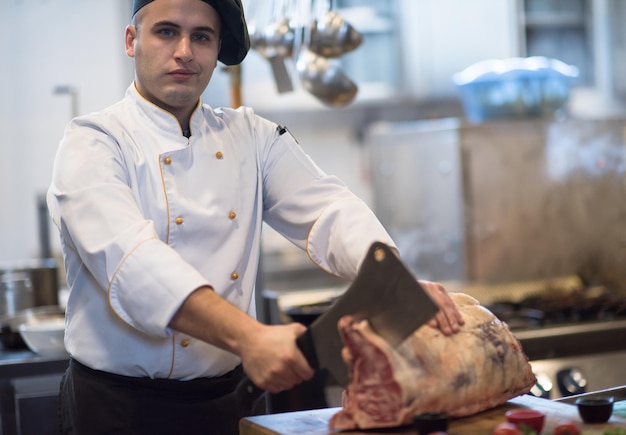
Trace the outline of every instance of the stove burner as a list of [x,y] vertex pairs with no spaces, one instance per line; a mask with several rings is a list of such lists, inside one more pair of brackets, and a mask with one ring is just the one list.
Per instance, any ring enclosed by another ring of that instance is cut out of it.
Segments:
[[519,302],[505,301],[499,301],[487,306],[499,319],[507,323],[511,330],[518,330],[533,329],[548,326],[575,324],[586,322],[608,321],[626,318],[626,298],[614,292],[603,286],[595,286],[566,294],[559,292],[537,296],[527,297]]

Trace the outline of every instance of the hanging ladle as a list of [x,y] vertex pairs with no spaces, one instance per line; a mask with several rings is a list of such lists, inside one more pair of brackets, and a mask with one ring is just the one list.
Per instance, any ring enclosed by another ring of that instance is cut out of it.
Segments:
[[320,19],[314,20],[311,30],[310,43],[309,49],[322,56],[332,58],[338,57],[359,47],[363,40],[363,36],[340,15],[332,10],[330,10]]
[[325,104],[332,106],[344,106],[350,103],[356,95],[358,89],[354,82],[345,74],[338,64],[310,50],[303,48],[296,60],[296,67],[302,84],[305,89]]
[[[344,73],[336,59],[330,59],[311,49],[313,34],[318,20],[314,18],[312,25],[304,26],[302,37],[302,44],[299,48],[295,61],[296,69],[302,85],[307,91],[328,106],[344,106],[350,103],[355,97],[358,89],[354,82]],[[312,0],[310,4],[313,18],[317,16],[316,9],[320,2]],[[322,42],[321,33],[318,33],[317,49],[327,45]],[[332,10],[332,2],[329,2],[324,15],[328,16],[328,11]]]
[[[285,63],[285,60],[293,56],[295,33],[288,18],[283,18],[273,22],[261,29],[254,29],[250,36],[251,46],[267,60],[270,62],[277,89],[279,93],[289,92],[293,90],[293,84]],[[274,19],[284,14],[284,10],[286,5],[277,0],[275,4]]]

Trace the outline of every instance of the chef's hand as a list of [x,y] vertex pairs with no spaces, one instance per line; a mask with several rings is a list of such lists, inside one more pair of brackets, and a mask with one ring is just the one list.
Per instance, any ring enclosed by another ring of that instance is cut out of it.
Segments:
[[460,331],[461,327],[464,323],[464,319],[458,310],[456,306],[445,289],[441,284],[433,282],[420,280],[419,283],[439,307],[439,311],[429,323],[430,327],[438,328],[445,335],[451,335]]
[[242,348],[241,356],[243,367],[248,377],[256,386],[271,393],[276,393],[287,390],[304,381],[312,378],[314,371],[310,366],[296,344],[296,338],[306,331],[306,327],[298,322],[284,325],[268,325],[260,324],[259,328],[255,333],[253,339]]

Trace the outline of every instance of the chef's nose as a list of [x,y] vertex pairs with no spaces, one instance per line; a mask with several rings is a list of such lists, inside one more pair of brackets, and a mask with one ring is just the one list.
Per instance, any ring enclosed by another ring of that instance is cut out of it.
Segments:
[[192,56],[191,40],[187,37],[181,37],[178,42],[176,49],[175,56],[176,58],[186,62],[187,61],[191,60]]

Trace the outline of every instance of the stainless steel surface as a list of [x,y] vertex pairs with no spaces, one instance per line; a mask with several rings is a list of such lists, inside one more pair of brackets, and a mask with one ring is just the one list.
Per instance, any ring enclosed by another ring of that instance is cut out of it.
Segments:
[[63,373],[67,366],[69,358],[67,354],[63,355],[41,356],[35,354],[29,350],[14,350],[8,351],[4,350],[0,350],[0,383],[5,380],[15,378],[45,375],[53,373]]
[[288,18],[284,18],[274,22],[262,29],[255,29],[250,36],[251,40],[251,46],[270,62],[277,90],[280,93],[290,92],[294,89],[290,74],[287,68],[286,61],[292,61],[295,36],[294,30],[291,26]]
[[601,353],[626,350],[626,319],[622,320],[606,321],[546,327],[519,331],[514,331],[514,335],[519,339],[523,346],[525,351],[531,360],[561,358],[582,355],[593,355]]
[[34,293],[30,275],[24,272],[11,272],[0,275],[0,315],[7,315],[11,316],[20,311],[33,306],[34,302]]
[[362,35],[332,9],[332,5],[322,11],[318,8],[323,4],[316,2],[310,2],[308,11],[287,1],[276,0],[272,5],[273,12],[270,18],[266,17],[268,8],[262,9],[253,2],[249,11],[249,25],[251,36],[251,46],[270,62],[278,92],[283,93],[294,90],[286,62],[294,62],[297,75],[306,90],[326,105],[335,107],[344,106],[353,101],[358,89],[356,85],[345,73],[340,64],[329,60],[340,56],[357,48],[363,41]]
[[[626,372],[624,368],[626,364],[626,350],[594,354],[531,361],[532,368],[540,383],[550,382],[549,398],[554,399],[571,396],[569,392],[564,393],[563,388],[566,386],[575,392],[574,395],[626,385]],[[537,393],[537,390],[531,392]]]
[[[569,324],[565,325],[518,331],[515,333],[517,338],[523,341],[546,338],[563,337],[570,336],[579,337],[583,334],[595,334],[599,335],[603,333],[621,338],[626,334],[626,319],[620,320],[575,324]],[[621,342],[626,349],[626,340]],[[579,349],[582,351],[585,349]]]
[[56,405],[61,377],[68,365],[68,355],[40,356],[28,350],[18,351],[0,351],[0,434],[41,434],[52,433],[56,425],[57,406]]
[[501,121],[472,126],[456,120],[444,120],[373,124],[366,133],[365,138],[370,157],[375,210],[396,241],[407,264],[420,276],[436,280],[460,280],[468,282],[506,282],[578,274],[590,279],[607,278],[626,283],[626,251],[623,247],[626,234],[623,223],[626,212],[624,197],[624,170],[626,166],[625,121],[621,119],[599,120],[569,120],[555,122],[545,120]]
[[329,11],[320,19],[315,20],[312,27],[311,32],[309,48],[314,52],[322,56],[332,58],[338,57],[359,47],[363,40],[363,36],[349,23],[345,21],[343,17],[334,11]]
[[314,96],[324,103],[330,106],[344,106],[350,103],[355,97],[358,90],[357,86],[345,73],[338,64],[307,49],[303,49],[298,55],[296,61],[296,69],[304,88]]
[[251,36],[251,44],[254,49],[267,59],[278,57],[285,58],[289,58],[293,55],[293,51],[295,38],[294,30],[291,26],[288,18],[283,18],[274,22],[262,29],[255,29]]
[[50,239],[50,224],[51,220],[47,205],[46,194],[42,193],[36,197],[37,215],[39,233],[40,257],[43,258],[53,258]]
[[437,280],[462,280],[466,279],[463,189],[460,152],[457,137],[458,121],[454,119],[427,122],[375,123],[367,130],[365,139],[369,151],[369,155],[375,212],[390,232],[408,266],[421,278]]
[[584,398],[591,399],[600,398],[613,397],[615,402],[626,400],[626,386],[620,386],[616,387],[580,394],[561,398],[553,399],[560,402],[571,404],[574,404],[578,398]]
[[6,279],[10,281],[10,276],[20,275],[25,275],[29,280],[32,287],[32,298],[31,305],[22,308],[27,308],[35,306],[54,305],[58,304],[59,281],[58,274],[58,266],[54,259],[49,258],[47,259],[32,259],[20,261],[8,262],[4,262],[0,263],[0,280],[4,281]]

